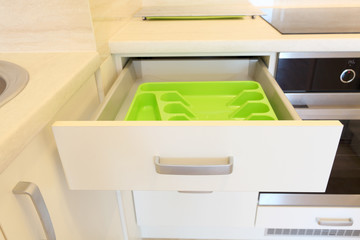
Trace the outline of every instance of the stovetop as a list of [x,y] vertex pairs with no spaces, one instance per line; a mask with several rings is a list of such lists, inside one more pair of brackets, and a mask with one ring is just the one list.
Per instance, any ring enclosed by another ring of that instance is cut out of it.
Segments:
[[266,14],[261,17],[282,34],[339,34],[360,33],[360,7],[344,7],[336,8],[330,7],[332,8],[270,8],[260,9]]

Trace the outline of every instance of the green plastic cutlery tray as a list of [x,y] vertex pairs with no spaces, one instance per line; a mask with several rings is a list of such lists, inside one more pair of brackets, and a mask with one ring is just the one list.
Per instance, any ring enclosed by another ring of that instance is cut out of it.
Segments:
[[260,84],[254,81],[216,81],[206,82],[154,82],[141,84],[138,88],[127,114],[124,120],[133,121],[155,121],[159,120],[166,121],[195,120],[278,120]]

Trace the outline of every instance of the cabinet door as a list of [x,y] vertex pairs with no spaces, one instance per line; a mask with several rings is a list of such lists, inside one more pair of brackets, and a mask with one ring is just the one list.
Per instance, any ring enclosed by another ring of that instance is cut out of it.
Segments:
[[[160,190],[259,191],[306,192],[320,192],[325,190],[340,136],[342,125],[337,121],[301,121],[275,81],[261,62],[247,59],[205,60],[142,60],[130,62],[120,75],[99,113],[99,121],[58,122],[54,124],[53,129],[62,162],[70,188],[75,189]],[[126,112],[139,82],[150,81],[178,81],[184,79],[205,80],[254,80],[259,82],[264,90],[279,120],[275,121],[122,121],[115,118]]]
[[[0,240],[35,240],[46,239],[42,225],[30,197],[25,195],[15,195],[12,191],[19,181],[33,182],[39,187],[49,212],[57,239],[85,240],[97,240],[122,239],[121,219],[116,211],[118,202],[115,193],[100,191],[69,191],[62,170],[50,127],[46,126],[34,137],[5,171],[0,174],[0,224],[5,236],[3,239],[0,228]],[[97,89],[95,79],[92,77],[85,81],[83,85],[57,113],[51,121],[68,119],[76,119],[81,120],[90,119],[99,104]]]

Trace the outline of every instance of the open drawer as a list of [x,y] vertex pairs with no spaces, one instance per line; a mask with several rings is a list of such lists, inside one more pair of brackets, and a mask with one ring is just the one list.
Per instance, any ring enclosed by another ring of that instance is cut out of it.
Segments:
[[[263,63],[257,59],[234,58],[200,59],[142,59],[130,60],[111,89],[97,117],[97,121],[57,122],[52,126],[68,184],[71,189],[154,190],[260,191],[305,192],[320,192],[325,190],[343,125],[336,121],[302,121],[297,114]],[[139,83],[165,81],[205,81],[255,80],[260,83],[279,120],[273,121],[123,121]]]

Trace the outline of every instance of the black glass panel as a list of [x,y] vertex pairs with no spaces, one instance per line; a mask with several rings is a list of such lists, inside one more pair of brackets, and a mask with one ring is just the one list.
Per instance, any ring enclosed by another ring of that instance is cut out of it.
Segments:
[[272,8],[260,9],[267,15],[261,16],[264,19],[282,34],[304,34],[329,33],[327,34],[336,33],[360,33],[360,7],[338,7],[330,8]]
[[326,193],[333,194],[360,194],[360,120],[349,120],[345,121],[340,121],[344,124],[344,128],[339,146],[333,166],[332,170],[326,191]]

